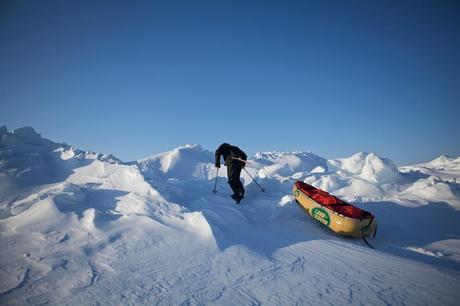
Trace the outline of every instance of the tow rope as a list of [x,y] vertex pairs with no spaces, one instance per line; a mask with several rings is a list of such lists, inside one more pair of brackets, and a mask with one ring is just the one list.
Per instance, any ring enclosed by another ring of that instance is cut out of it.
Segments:
[[[376,249],[365,239],[367,238],[363,236],[362,239],[371,249]],[[377,231],[377,224],[376,227],[372,236],[372,238],[375,238]],[[372,217],[368,225],[369,227],[370,225],[374,219],[374,217]]]

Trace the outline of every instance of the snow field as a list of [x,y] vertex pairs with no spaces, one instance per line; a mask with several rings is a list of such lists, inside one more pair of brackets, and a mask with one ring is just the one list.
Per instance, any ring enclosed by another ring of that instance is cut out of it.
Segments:
[[[224,165],[219,171],[216,195],[212,193],[216,171],[213,165],[213,153],[195,145],[188,145],[135,162],[124,163],[112,156],[83,151],[44,139],[32,129],[24,128],[11,132],[0,128],[0,303],[5,304],[104,305],[151,304],[170,305],[194,304],[233,305],[237,304],[290,305],[362,304],[383,305],[456,305],[460,295],[460,204],[459,188],[460,168],[458,158],[443,156],[429,163],[398,168],[390,160],[371,153],[358,153],[349,158],[328,160],[308,152],[277,152],[257,153],[246,168],[267,191],[263,194],[245,171],[241,172],[247,194],[239,206],[231,200]],[[307,216],[292,199],[291,190],[294,180],[302,180],[328,191],[374,213],[379,223],[379,231],[372,243],[376,249],[370,249],[360,240],[337,236]]]

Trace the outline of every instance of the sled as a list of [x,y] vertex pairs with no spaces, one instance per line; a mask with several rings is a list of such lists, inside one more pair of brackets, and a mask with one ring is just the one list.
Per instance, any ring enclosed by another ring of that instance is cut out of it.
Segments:
[[[293,188],[293,195],[297,204],[307,212],[310,216],[336,233],[340,235],[360,238],[364,238],[373,233],[375,237],[377,226],[377,222],[374,215],[366,211],[345,202],[330,194],[325,191],[316,188],[310,185],[300,181],[296,181]],[[366,243],[368,242],[364,239]]]

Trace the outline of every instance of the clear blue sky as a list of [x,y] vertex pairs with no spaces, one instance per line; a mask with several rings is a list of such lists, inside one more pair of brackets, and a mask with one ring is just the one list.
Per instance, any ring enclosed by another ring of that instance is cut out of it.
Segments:
[[460,1],[113,1],[32,1],[2,0],[0,6],[0,121],[10,129],[28,125],[55,141],[63,141],[84,149],[113,154],[125,160],[133,160],[189,143],[198,143],[213,151],[223,141],[238,145],[249,154],[270,150],[309,150],[327,158],[346,157],[359,151],[375,152],[400,164],[426,161],[445,153],[460,155]]

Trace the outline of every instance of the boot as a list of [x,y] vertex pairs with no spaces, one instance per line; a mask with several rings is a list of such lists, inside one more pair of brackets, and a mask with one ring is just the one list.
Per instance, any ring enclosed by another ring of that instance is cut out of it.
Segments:
[[239,204],[241,200],[243,197],[243,196],[235,194],[234,194],[230,196],[233,198],[231,199],[234,199],[237,205],[238,204]]

